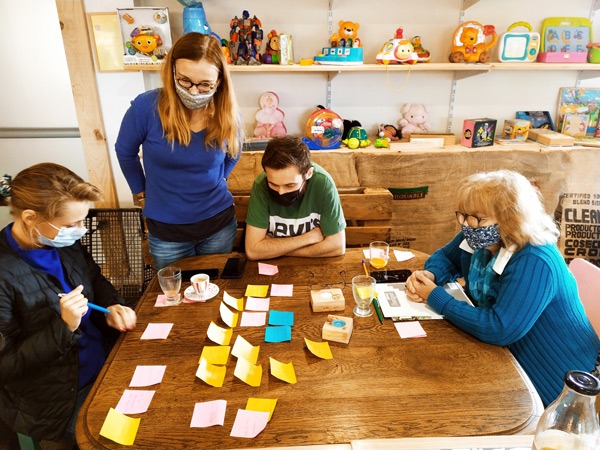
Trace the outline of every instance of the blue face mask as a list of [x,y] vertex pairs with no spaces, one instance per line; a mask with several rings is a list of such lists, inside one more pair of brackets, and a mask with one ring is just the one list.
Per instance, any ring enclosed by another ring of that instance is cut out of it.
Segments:
[[501,238],[498,224],[495,224],[487,226],[474,228],[464,225],[462,227],[462,232],[469,246],[473,249],[482,249],[496,244],[501,241]]
[[69,246],[73,244],[86,234],[88,228],[82,227],[63,227],[59,228],[48,222],[52,227],[58,230],[58,233],[54,239],[50,239],[42,234],[36,229],[38,236],[38,241],[41,245],[59,248]]

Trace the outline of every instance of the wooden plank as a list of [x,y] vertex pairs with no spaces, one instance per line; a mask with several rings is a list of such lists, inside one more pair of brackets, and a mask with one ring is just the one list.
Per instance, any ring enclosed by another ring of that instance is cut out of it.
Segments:
[[102,190],[104,195],[104,200],[94,205],[99,208],[119,207],[118,199],[105,134],[96,81],[91,49],[83,0],[56,0],[57,7],[75,104],[76,113],[90,182]]

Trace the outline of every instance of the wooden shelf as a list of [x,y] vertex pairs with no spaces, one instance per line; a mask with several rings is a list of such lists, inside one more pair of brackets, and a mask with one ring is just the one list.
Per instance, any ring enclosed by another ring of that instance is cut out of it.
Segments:
[[298,64],[288,65],[264,64],[256,66],[240,65],[229,65],[230,72],[247,73],[265,72],[270,73],[310,73],[315,72],[319,73],[364,72],[409,71],[454,72],[476,72],[483,73],[491,71],[584,71],[600,71],[600,65],[584,63],[506,63],[492,62],[487,64],[435,63],[420,63],[411,65],[393,64],[388,65],[371,63],[359,65],[323,65],[315,64],[308,66],[302,66]]

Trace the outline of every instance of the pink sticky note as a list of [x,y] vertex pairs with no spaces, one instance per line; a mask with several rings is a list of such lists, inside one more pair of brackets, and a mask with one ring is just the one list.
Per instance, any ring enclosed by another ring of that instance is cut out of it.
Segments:
[[410,251],[393,250],[393,252],[398,262],[409,260],[415,257],[414,253]]
[[293,285],[291,284],[272,284],[271,287],[271,296],[278,296],[289,297],[293,296]]
[[150,390],[126,390],[124,392],[115,409],[122,414],[140,414],[147,411],[155,392]]
[[166,295],[162,294],[158,295],[154,306],[157,307],[166,307]]
[[239,409],[236,416],[230,435],[234,437],[254,438],[266,427],[269,416],[269,412],[245,410]]
[[251,312],[243,311],[241,319],[240,326],[264,326],[266,322],[266,312]]
[[161,382],[164,375],[166,369],[166,365],[161,366],[137,366],[129,386],[132,387],[144,387],[153,385],[157,384]]
[[274,275],[278,273],[278,267],[274,265],[259,262],[258,265],[258,270],[259,274],[264,275]]
[[173,323],[149,323],[146,328],[140,339],[144,340],[153,339],[166,339],[168,336],[173,326]]
[[418,321],[412,321],[408,322],[395,322],[394,324],[401,338],[406,338],[427,337],[426,333]]
[[195,405],[190,427],[198,427],[203,428],[218,425],[223,425],[224,423],[227,401],[225,400],[215,400],[206,402],[196,403]]
[[270,297],[263,298],[259,298],[250,296],[246,298],[246,305],[245,309],[251,311],[268,311],[270,303]]

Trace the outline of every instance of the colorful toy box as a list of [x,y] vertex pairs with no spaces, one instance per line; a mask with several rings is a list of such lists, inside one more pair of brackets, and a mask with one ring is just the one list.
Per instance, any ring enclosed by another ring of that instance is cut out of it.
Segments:
[[508,139],[525,142],[527,140],[530,126],[530,122],[527,120],[515,119],[513,120],[505,120],[503,128],[502,137],[504,139]]
[[494,142],[495,133],[497,122],[497,120],[489,118],[478,118],[476,119],[465,119],[463,127],[463,131],[461,139],[461,145],[471,148],[475,148],[488,146],[492,146]]

